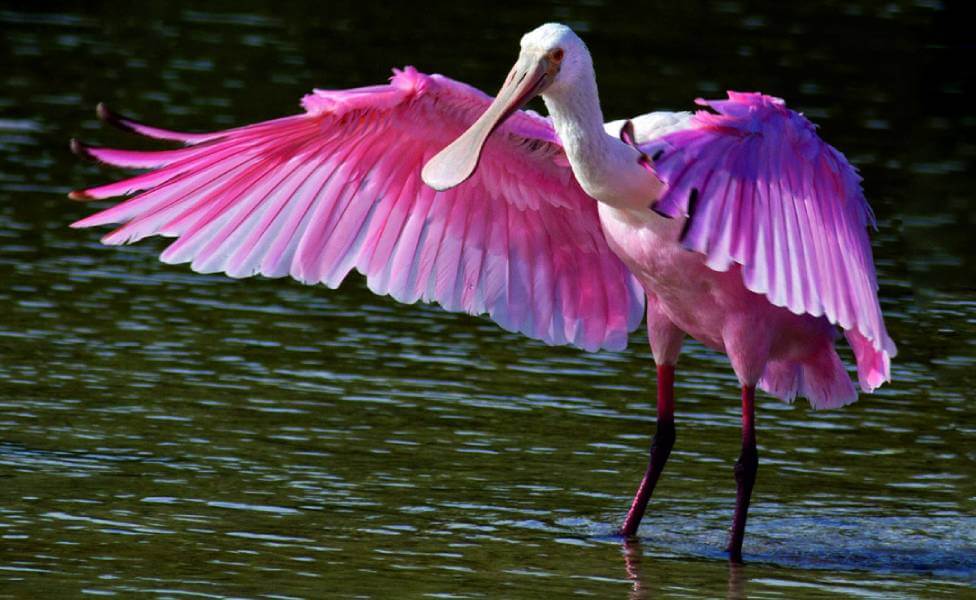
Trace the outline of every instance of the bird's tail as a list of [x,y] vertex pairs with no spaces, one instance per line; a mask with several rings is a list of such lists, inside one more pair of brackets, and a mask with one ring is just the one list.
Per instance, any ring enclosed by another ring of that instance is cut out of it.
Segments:
[[781,360],[769,362],[759,383],[760,388],[774,396],[791,403],[797,395],[806,397],[814,409],[824,409],[837,408],[857,401],[857,392],[851,379],[837,353],[832,347],[824,351],[813,353],[806,361]]

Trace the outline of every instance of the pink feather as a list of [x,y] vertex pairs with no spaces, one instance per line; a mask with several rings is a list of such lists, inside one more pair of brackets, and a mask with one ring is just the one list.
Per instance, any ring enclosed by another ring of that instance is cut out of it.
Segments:
[[180,133],[148,126],[101,109],[102,117],[123,128],[148,137],[193,144],[186,148],[153,152],[81,147],[90,157],[114,165],[152,169],[139,176],[73,194],[79,200],[136,194],[132,198],[75,223],[76,228],[120,222],[124,225],[103,240],[111,245],[129,242],[151,235],[177,236],[161,257],[172,263],[191,262],[194,270],[244,277],[260,273],[272,277],[288,274],[303,282],[338,286],[353,266],[366,276],[369,288],[405,301],[430,300],[456,311],[488,315],[505,328],[551,343],[571,343],[586,349],[622,348],[643,314],[643,297],[638,283],[606,244],[594,203],[577,185],[549,121],[521,110],[502,125],[484,149],[481,168],[462,188],[442,193],[432,192],[418,178],[423,162],[471,124],[491,99],[473,88],[438,75],[427,76],[409,67],[395,73],[390,84],[342,91],[317,90],[303,99],[304,114],[207,134]]
[[[796,314],[825,315],[829,321],[844,328],[855,352],[862,389],[871,390],[890,378],[889,365],[897,350],[885,329],[876,292],[877,285],[866,227],[875,220],[863,195],[856,170],[835,149],[816,137],[813,125],[801,115],[787,109],[782,100],[761,94],[729,92],[727,100],[697,102],[717,112],[698,111],[687,129],[663,136],[654,146],[664,145],[665,152],[653,167],[669,188],[653,206],[659,213],[676,218],[688,215],[691,190],[698,190],[695,212],[682,244],[707,256],[707,264],[721,271],[731,262],[740,264],[747,289],[764,295],[774,305],[787,307]],[[728,179],[728,185],[712,185],[716,178]]]

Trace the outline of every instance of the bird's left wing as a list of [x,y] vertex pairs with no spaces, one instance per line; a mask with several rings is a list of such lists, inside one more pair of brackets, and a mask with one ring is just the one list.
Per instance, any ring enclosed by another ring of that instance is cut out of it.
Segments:
[[866,226],[875,224],[873,214],[863,195],[858,174],[842,154],[817,136],[814,126],[801,115],[786,108],[782,100],[756,93],[729,92],[728,100],[697,102],[717,112],[699,111],[685,121],[677,131],[670,130],[639,147],[654,160],[653,168],[668,187],[652,207],[662,215],[686,219],[680,242],[688,249],[704,254],[709,267],[722,272],[739,264],[746,288],[795,313],[822,316],[844,329],[856,356],[862,388],[869,392],[890,378],[888,364],[897,351],[886,330],[877,296],[877,283]]
[[189,134],[155,128],[100,110],[102,118],[134,133],[187,144],[179,149],[149,152],[96,148],[72,143],[78,153],[111,165],[149,170],[129,179],[73,193],[72,198],[85,200],[130,195],[134,197],[75,223],[75,228],[122,222],[121,227],[102,238],[106,244],[123,244],[156,234],[178,238],[161,254],[165,263],[189,263],[197,272],[223,272],[233,277],[289,275],[305,283],[337,287],[353,267],[366,276],[369,289],[404,302],[436,301],[449,310],[488,315],[503,327],[554,344],[572,344],[588,350],[625,348],[628,333],[641,322],[644,298],[638,283],[607,246],[594,203],[576,183],[549,120],[519,110],[487,141],[478,172],[463,186],[439,193],[420,182],[421,165],[460,134],[487,108],[490,98],[471,87],[438,75],[426,76],[409,67],[395,73],[390,84],[342,91],[318,90],[302,99],[306,113],[210,134]]

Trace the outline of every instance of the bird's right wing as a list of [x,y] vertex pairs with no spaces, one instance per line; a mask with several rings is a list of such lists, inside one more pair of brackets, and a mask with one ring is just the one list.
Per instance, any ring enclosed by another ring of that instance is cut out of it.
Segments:
[[73,145],[78,152],[107,164],[150,170],[123,181],[72,193],[74,199],[100,199],[134,194],[133,198],[74,223],[75,228],[122,222],[121,227],[102,238],[105,244],[123,244],[156,234],[178,238],[161,255],[166,263],[189,263],[198,272],[223,272],[233,277],[290,275],[299,281],[337,287],[353,267],[366,276],[369,289],[404,302],[436,301],[449,310],[488,315],[503,327],[554,344],[572,344],[588,350],[623,348],[642,318],[644,297],[640,286],[606,243],[594,202],[576,183],[549,120],[521,111],[505,122],[486,144],[479,169],[469,182],[447,192],[436,192],[420,182],[421,165],[460,134],[487,108],[491,98],[468,86],[437,75],[428,76],[409,68],[396,72],[390,84],[342,91],[316,91],[302,100],[306,113],[210,134],[186,134],[147,126],[100,110],[102,117],[128,130],[150,137],[183,142],[187,147],[151,153]]

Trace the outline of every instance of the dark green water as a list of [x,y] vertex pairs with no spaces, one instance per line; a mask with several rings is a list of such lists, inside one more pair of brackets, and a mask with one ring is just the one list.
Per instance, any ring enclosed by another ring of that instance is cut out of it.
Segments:
[[[0,597],[314,597],[883,598],[976,597],[976,267],[973,171],[976,146],[971,21],[936,2],[839,3],[791,9],[733,2],[662,4],[547,3],[490,12],[445,3],[407,12],[367,4],[329,5],[250,1],[123,10],[116,4],[19,3],[0,9],[0,540]],[[780,96],[821,124],[821,134],[858,164],[881,227],[874,237],[883,306],[899,350],[892,385],[842,411],[820,413],[762,398],[758,408],[761,465],[745,548],[747,566],[730,570],[722,553],[734,495],[731,467],[738,450],[738,390],[725,358],[690,342],[678,371],[678,443],[635,545],[612,538],[645,465],[653,414],[652,362],[640,331],[626,353],[592,355],[524,340],[485,321],[372,296],[355,276],[337,293],[281,280],[234,281],[157,263],[160,239],[121,249],[100,247],[97,233],[65,227],[90,209],[64,199],[65,192],[119,175],[75,160],[66,147],[71,135],[102,144],[133,144],[124,134],[103,129],[92,114],[98,100],[165,127],[209,130],[295,112],[298,98],[312,87],[344,87],[381,82],[391,67],[412,64],[494,90],[510,67],[521,33],[552,19],[580,28],[594,53],[607,118],[689,107],[694,97],[755,88]]]

